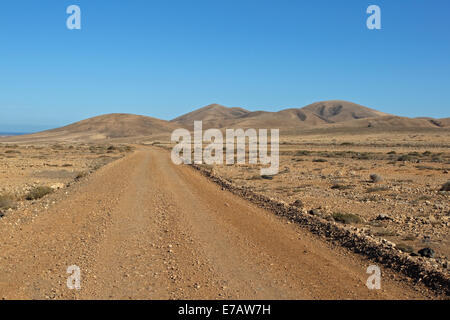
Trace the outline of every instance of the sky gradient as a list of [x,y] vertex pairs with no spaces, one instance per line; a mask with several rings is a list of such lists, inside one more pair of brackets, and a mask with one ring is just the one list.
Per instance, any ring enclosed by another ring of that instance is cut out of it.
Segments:
[[[46,0],[34,1],[17,0],[0,3],[0,131],[36,131],[59,126],[100,114],[118,112],[141,114],[164,119],[169,119],[211,103],[242,107],[251,110],[275,111],[290,107],[301,107],[316,101],[335,99],[348,100],[385,112],[409,117],[428,116],[439,118],[450,116],[450,0],[365,1],[361,0],[334,1],[266,0],[189,1],[113,0]],[[366,26],[366,8],[372,4],[380,6],[382,14],[382,30],[368,30]],[[82,30],[68,30],[66,26],[66,7],[79,4],[82,14]]]

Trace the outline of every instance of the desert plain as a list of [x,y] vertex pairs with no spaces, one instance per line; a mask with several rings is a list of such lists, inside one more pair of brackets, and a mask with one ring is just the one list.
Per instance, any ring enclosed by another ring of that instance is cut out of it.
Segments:
[[[330,101],[311,105],[301,109],[288,109],[277,112],[252,112],[239,108],[228,108],[214,104],[169,121],[136,115],[116,114],[101,116],[37,134],[0,139],[0,230],[4,238],[1,248],[0,264],[4,271],[0,277],[0,298],[70,299],[75,298],[245,298],[332,298],[376,299],[403,298],[446,298],[448,279],[450,204],[450,119],[412,119],[392,116],[348,102]],[[353,227],[416,261],[439,271],[444,280],[444,288],[437,292],[428,285],[383,265],[385,284],[379,293],[365,288],[366,267],[374,261],[318,237],[301,227],[230,193],[186,165],[176,166],[170,162],[170,151],[175,144],[169,136],[177,128],[192,128],[193,120],[202,120],[206,128],[280,128],[280,165],[278,175],[260,176],[261,165],[201,165],[204,169],[236,186],[296,208],[305,216],[321,219],[345,228]],[[65,268],[71,264],[79,264],[86,276],[86,289],[75,292],[65,289]],[[102,273],[109,269],[115,272],[102,278]],[[41,268],[36,274],[31,270]]]

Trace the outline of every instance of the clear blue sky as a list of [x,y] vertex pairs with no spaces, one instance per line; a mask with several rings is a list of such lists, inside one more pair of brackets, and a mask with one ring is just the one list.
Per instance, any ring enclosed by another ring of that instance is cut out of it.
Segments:
[[[421,116],[450,117],[450,0],[401,0],[395,1],[325,0],[220,0],[162,1],[140,0],[71,0],[1,1],[0,8],[0,131],[30,131],[55,127],[103,113],[120,112],[142,114],[168,119],[214,102],[229,106],[240,106],[252,110],[278,110],[288,107],[300,107],[316,101],[332,99],[349,100],[390,113],[413,117]],[[371,4],[380,5],[382,12],[382,30],[371,31],[366,28],[366,8]],[[82,13],[82,30],[66,29],[66,8],[72,4],[80,5]]]

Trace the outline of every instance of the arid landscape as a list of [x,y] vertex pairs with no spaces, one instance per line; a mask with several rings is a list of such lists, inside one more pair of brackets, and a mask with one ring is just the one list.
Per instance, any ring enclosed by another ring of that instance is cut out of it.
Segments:
[[[206,299],[401,299],[448,298],[450,243],[450,119],[408,118],[387,114],[346,101],[324,101],[301,108],[286,109],[276,112],[250,111],[213,104],[169,121],[129,114],[107,114],[59,128],[29,135],[0,138],[0,268],[0,298],[69,299],[75,298]],[[178,128],[192,129],[195,120],[203,120],[203,128],[280,128],[280,171],[274,176],[260,176],[260,165],[202,165],[196,170],[186,165],[176,166],[170,161],[171,133]],[[295,210],[296,219],[309,219],[368,237],[419,268],[421,272],[389,267],[390,261],[350,248],[333,238],[322,237],[289,217],[283,217],[240,194],[247,192]],[[66,268],[71,265],[81,266],[83,276],[83,289],[79,291],[66,290]],[[365,285],[368,265],[379,264],[383,271],[382,290],[369,290]],[[208,177],[229,183],[233,192]]]

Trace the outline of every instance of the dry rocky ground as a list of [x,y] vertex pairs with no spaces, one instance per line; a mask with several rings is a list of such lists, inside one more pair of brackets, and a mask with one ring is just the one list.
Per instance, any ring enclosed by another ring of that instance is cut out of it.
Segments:
[[[450,131],[437,132],[433,132],[363,135],[342,134],[328,135],[326,139],[323,134],[282,135],[280,147],[280,171],[276,176],[261,177],[259,165],[235,165],[207,166],[219,177],[272,199],[296,206],[306,214],[357,227],[365,233],[387,240],[402,251],[412,255],[414,259],[423,260],[448,272],[448,261],[450,254],[448,234],[450,219],[450,192],[441,189],[450,178]],[[31,210],[46,209],[59,201],[54,197],[44,197],[41,201],[35,202],[42,195],[53,190],[64,188],[76,180],[110,162],[122,157],[133,148],[126,145],[88,144],[75,143],[69,144],[16,145],[0,143],[0,215],[14,215],[17,210],[19,220],[29,219]],[[433,259],[420,256],[423,248],[430,248]],[[170,149],[170,144],[152,142],[144,144],[156,144]]]
[[[230,192],[186,166],[176,166],[170,160],[170,153],[154,147],[137,146],[135,152],[104,167],[67,188],[49,195],[20,211],[15,211],[0,220],[1,248],[0,299],[280,299],[440,299],[445,297],[433,293],[420,283],[414,282],[380,265],[382,272],[382,286],[379,291],[366,288],[367,267],[374,262],[333,244],[324,241],[295,224]],[[67,267],[75,264],[81,268],[81,290],[70,290],[67,286]],[[50,201],[48,208],[43,207]]]
[[131,148],[127,146],[114,146],[103,144],[58,144],[24,145],[8,144],[0,144],[0,216],[11,214],[16,210],[23,210],[34,201],[55,190],[64,188],[72,182],[94,171],[108,163],[124,156]]
[[213,172],[224,179],[276,200],[301,207],[304,213],[347,224],[355,225],[366,233],[394,243],[397,248],[414,256],[420,256],[421,249],[430,248],[437,264],[448,270],[448,259],[450,255],[449,229],[450,223],[450,192],[443,190],[443,185],[450,180],[450,171],[449,132],[441,134],[413,134],[409,133],[393,135],[385,134],[368,137],[353,135],[339,135],[326,139],[322,136],[291,136],[282,138],[280,148],[280,173],[270,177],[260,177],[259,165],[235,165],[213,166]]

